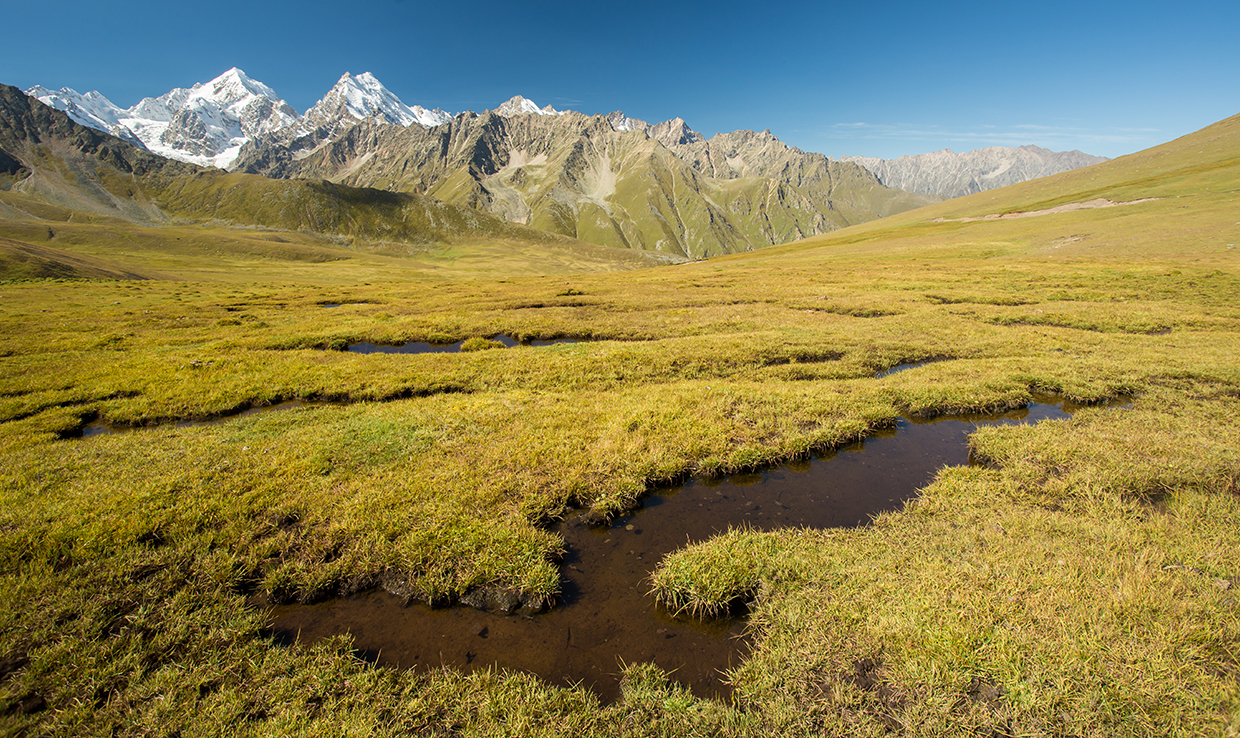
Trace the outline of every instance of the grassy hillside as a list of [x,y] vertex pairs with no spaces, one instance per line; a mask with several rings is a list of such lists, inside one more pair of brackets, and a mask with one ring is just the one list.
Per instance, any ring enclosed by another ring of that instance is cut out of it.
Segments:
[[[344,262],[291,258],[242,266],[241,254],[264,234],[211,234],[235,239],[234,264],[190,281],[35,281],[0,285],[0,723],[11,734],[752,735],[1226,735],[1240,730],[1240,625],[1234,592],[1240,584],[1240,254],[1238,118],[1180,140],[1092,168],[938,205],[797,244],[689,264],[619,273],[458,280],[408,271],[405,260],[355,256]],[[855,530],[737,530],[687,545],[659,562],[650,579],[659,599],[703,612],[747,600],[753,641],[727,702],[697,699],[652,664],[625,664],[621,700],[606,706],[585,689],[554,687],[517,672],[371,668],[343,637],[291,648],[273,644],[254,596],[310,601],[381,585],[407,596],[445,603],[482,587],[508,589],[531,601],[557,598],[561,541],[546,525],[580,507],[605,517],[629,508],[653,485],[690,474],[719,475],[838,446],[896,423],[898,418],[1021,406],[1038,392],[1117,407],[1084,407],[1069,420],[975,432],[971,442],[980,466],[944,469],[911,506]],[[321,349],[357,341],[457,340],[503,333],[528,338],[581,337],[582,343],[453,354],[367,355]],[[0,235],[21,242],[105,259],[90,223],[52,224],[10,221]],[[123,247],[107,246],[109,268],[162,272],[161,252]],[[171,421],[214,418],[290,399],[322,403],[184,428]],[[1142,203],[1001,218],[1099,198]],[[142,429],[89,438],[73,436],[95,418]],[[932,358],[940,360],[880,379],[877,370]],[[134,229],[115,238],[157,238],[170,231]]]

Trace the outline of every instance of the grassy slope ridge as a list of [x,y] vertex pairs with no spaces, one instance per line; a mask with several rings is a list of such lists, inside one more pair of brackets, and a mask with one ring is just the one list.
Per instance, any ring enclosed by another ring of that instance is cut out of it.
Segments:
[[[1236,118],[1133,157],[753,254],[621,274],[458,281],[409,274],[377,258],[320,287],[341,265],[308,261],[252,269],[253,281],[24,283],[0,285],[0,722],[8,731],[60,735],[214,734],[573,735],[813,734],[1204,735],[1240,730],[1240,626],[1234,592],[1240,584],[1240,443],[1233,418],[1240,409],[1240,224]],[[734,531],[674,552],[653,576],[659,597],[698,610],[745,598],[753,607],[754,651],[734,675],[735,703],[696,701],[651,665],[627,665],[622,701],[604,707],[582,690],[553,688],[517,673],[371,670],[351,654],[347,638],[293,650],[272,646],[246,593],[310,600],[379,584],[412,597],[445,601],[476,587],[512,588],[528,599],[555,599],[559,541],[540,524],[580,505],[607,514],[628,508],[650,485],[688,473],[721,474],[832,447],[893,423],[902,412],[923,415],[1017,406],[1046,391],[1087,402],[1125,396],[1130,407],[1082,409],[1072,420],[976,433],[972,444],[985,466],[945,470],[911,508],[852,531]],[[416,356],[359,355],[313,349],[342,342],[462,339],[501,332],[530,337],[585,336],[595,340],[549,347]],[[1136,200],[1153,193],[1159,201],[1025,218],[960,222],[935,219],[1032,210],[1096,195]],[[290,399],[335,401],[206,425],[176,428],[169,420],[212,417]],[[149,428],[88,439],[66,437],[94,417]],[[904,361],[946,359],[879,380],[873,372]]]
[[[232,175],[164,159],[79,124],[7,85],[0,90],[0,147],[14,163],[0,181],[0,216],[16,220],[93,221],[100,231],[197,223],[249,226],[292,232],[283,240],[309,246],[309,251],[340,247],[395,256],[421,256],[431,249],[476,251],[510,263],[494,246],[504,244],[509,252],[549,251],[549,263],[580,261],[594,268],[645,266],[657,261],[525,227],[471,209],[452,206],[422,196],[346,187],[325,182],[293,182],[248,175]],[[57,268],[71,274],[71,265]]]
[[638,130],[614,131],[604,116],[502,116],[489,112],[477,117],[462,117],[433,129],[364,123],[299,158],[282,143],[250,146],[236,163],[241,170],[283,177],[323,178],[356,186],[425,193],[452,203],[481,209],[545,230],[604,245],[698,257],[744,251],[828,231],[923,204],[927,199],[882,186],[867,170],[788,147],[769,134],[741,131],[687,144],[664,143]]

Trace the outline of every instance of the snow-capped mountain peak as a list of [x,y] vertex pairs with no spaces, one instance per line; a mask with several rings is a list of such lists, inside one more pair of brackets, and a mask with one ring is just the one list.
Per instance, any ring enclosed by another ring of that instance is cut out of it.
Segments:
[[209,82],[196,84],[192,87],[191,97],[206,99],[221,105],[229,105],[253,96],[261,96],[279,102],[283,102],[271,88],[249,77],[239,68],[234,67]]
[[146,98],[124,113],[119,122],[131,130],[155,153],[193,163],[225,168],[234,160],[242,145],[256,136],[298,124],[300,116],[269,87],[248,77],[241,69],[233,68],[209,82],[196,84],[191,89],[177,88],[157,98]]
[[93,91],[81,94],[67,87],[54,91],[38,85],[27,90],[28,95],[36,97],[49,106],[66,113],[78,123],[102,130],[107,131],[118,122],[118,115],[122,110],[97,91]]
[[500,105],[494,112],[499,115],[506,117],[522,114],[555,115],[564,115],[564,112],[557,111],[549,105],[541,108],[534,102],[522,96],[517,95]]
[[304,116],[304,126],[308,128],[323,126],[332,131],[372,117],[380,122],[405,126],[416,124],[431,127],[450,121],[453,116],[441,110],[427,110],[419,106],[409,107],[385,87],[369,71],[354,76],[346,72],[322,100],[315,104]]
[[92,91],[82,94],[68,87],[55,91],[37,85],[27,90],[26,94],[35,97],[49,106],[66,113],[73,120],[82,125],[112,134],[132,144],[145,148],[145,143],[129,129],[120,123],[120,118],[126,112],[97,91]]
[[176,88],[158,97],[145,98],[128,109],[118,107],[98,92],[80,94],[67,87],[55,92],[40,86],[31,87],[26,93],[68,114],[78,123],[107,132],[166,157],[208,166],[227,167],[235,158],[242,144],[258,135],[294,125],[301,121],[296,111],[265,85],[250,78],[241,69],[233,68],[209,82],[196,84],[191,89]]
[[617,110],[607,115],[606,118],[615,131],[643,130],[649,132],[651,126],[644,121],[628,117],[621,111]]
[[[169,158],[207,166],[227,168],[234,162],[243,145],[260,137],[295,138],[314,133],[314,139],[332,138],[355,123],[369,119],[390,125],[435,127],[452,121],[453,115],[442,110],[406,105],[367,71],[356,75],[345,73],[329,92],[301,116],[273,90],[234,67],[208,82],[195,84],[189,88],[176,88],[160,96],[145,98],[129,108],[120,108],[96,91],[82,95],[67,87],[56,92],[37,85],[26,93],[68,114],[78,123],[106,132]],[[529,114],[558,116],[566,114],[549,106],[542,107],[518,94],[494,110],[501,116]],[[625,119],[619,126],[644,125],[639,121]]]

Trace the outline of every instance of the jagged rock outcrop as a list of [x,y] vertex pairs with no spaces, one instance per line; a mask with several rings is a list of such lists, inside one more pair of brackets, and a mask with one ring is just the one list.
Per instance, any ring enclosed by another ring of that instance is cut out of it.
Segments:
[[875,174],[882,183],[888,186],[945,200],[1107,161],[1105,157],[1092,156],[1079,151],[1056,152],[1028,144],[1017,148],[1005,147],[990,147],[959,153],[949,149],[888,160],[871,157],[845,157],[841,160],[860,164]]

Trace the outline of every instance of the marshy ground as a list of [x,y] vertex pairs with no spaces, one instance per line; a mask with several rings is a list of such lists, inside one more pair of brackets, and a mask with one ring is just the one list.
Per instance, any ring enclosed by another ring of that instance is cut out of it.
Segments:
[[[1240,244],[1239,160],[1226,128],[1209,161],[1188,157],[1202,142],[1144,153],[1139,176],[1124,160],[753,254],[617,274],[454,279],[437,272],[410,274],[380,260],[285,266],[270,258],[227,284],[187,267],[174,280],[8,282],[0,288],[0,724],[8,733],[45,735],[235,734],[599,735],[793,734],[1201,735],[1240,730],[1240,496]],[[564,540],[552,526],[569,515],[623,516],[652,488],[691,476],[720,477],[843,447],[912,417],[1019,409],[1047,392],[1088,406],[1123,397],[1123,407],[1082,407],[1068,419],[976,430],[969,442],[976,465],[943,468],[912,503],[855,529],[739,528],[678,547],[654,567],[651,596],[675,608],[705,612],[747,601],[749,652],[731,672],[728,700],[701,699],[650,662],[623,664],[615,703],[514,670],[376,669],[345,635],[291,648],[274,642],[258,599],[311,603],[381,587],[401,597],[446,604],[485,587],[532,603],[554,602],[561,590]],[[576,343],[461,353],[363,354],[324,347],[462,341],[502,334],[521,340],[578,338]],[[931,220],[1040,209],[1097,197],[1151,202],[1027,218],[935,223]],[[212,423],[177,426],[295,400],[304,405]],[[91,422],[144,429],[81,437]],[[933,359],[914,370],[875,376],[890,367]]]

